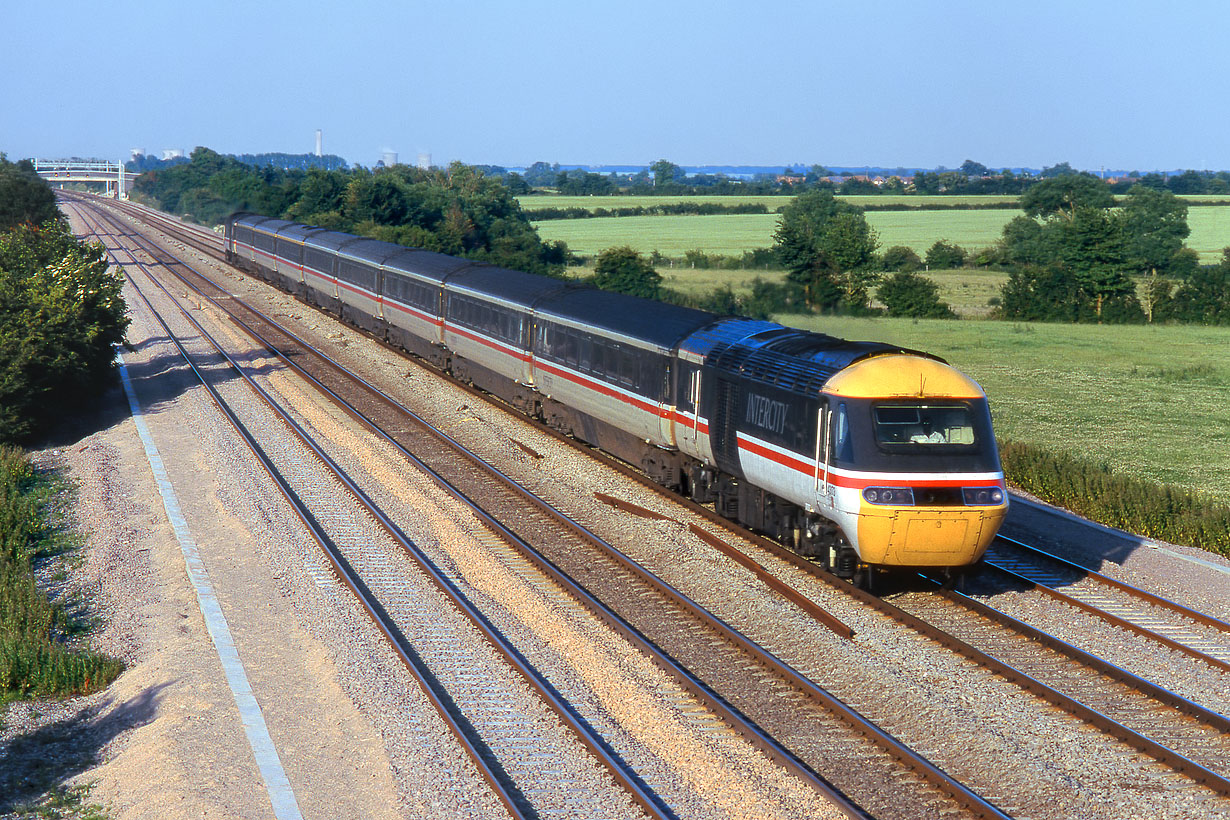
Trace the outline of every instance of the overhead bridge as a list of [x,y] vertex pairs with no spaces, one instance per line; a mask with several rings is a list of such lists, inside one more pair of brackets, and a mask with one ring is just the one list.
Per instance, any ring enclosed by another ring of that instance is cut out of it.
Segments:
[[62,187],[64,183],[88,182],[105,184],[107,193],[121,199],[126,198],[126,193],[138,174],[124,170],[121,163],[96,160],[53,160],[35,159],[34,164],[37,174],[54,186]]

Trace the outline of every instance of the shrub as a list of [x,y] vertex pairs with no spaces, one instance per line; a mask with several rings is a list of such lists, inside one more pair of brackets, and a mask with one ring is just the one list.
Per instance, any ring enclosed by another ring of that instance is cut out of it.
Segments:
[[965,264],[967,253],[964,249],[954,243],[942,239],[936,241],[928,250],[926,254],[926,263],[929,268],[934,269],[960,268]]
[[625,246],[604,250],[598,257],[592,282],[598,288],[646,298],[658,298],[660,290],[662,277],[657,272],[649,261],[630,247]]
[[54,550],[55,532],[50,523],[49,482],[37,475],[24,455],[11,447],[0,447],[0,697],[61,696],[88,692],[104,686],[122,670],[121,662],[91,651],[75,651],[63,642],[70,628],[60,608],[50,602],[37,585],[33,570],[33,560]]
[[937,286],[930,280],[918,274],[910,272],[899,272],[887,278],[878,288],[877,296],[885,305],[889,316],[920,318],[955,318],[955,314],[947,304],[939,299]]
[[113,346],[121,341],[127,324],[120,275],[109,272],[102,246],[77,243],[62,222],[55,220],[38,227],[24,225],[0,235],[0,443],[16,443],[48,427],[58,408],[81,408],[83,400],[99,390],[113,372]]
[[922,267],[922,260],[914,250],[905,246],[893,246],[885,251],[882,258],[882,265],[885,271],[895,271],[910,272],[915,271]]
[[1000,443],[1000,454],[1007,480],[1019,489],[1098,522],[1144,536],[1230,555],[1230,508],[1204,499],[1187,490],[1115,474],[1107,466],[1030,445],[1006,441]]

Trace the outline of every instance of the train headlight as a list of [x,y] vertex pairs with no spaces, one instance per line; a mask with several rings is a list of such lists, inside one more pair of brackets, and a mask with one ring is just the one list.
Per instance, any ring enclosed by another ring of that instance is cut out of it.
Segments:
[[864,499],[870,503],[879,505],[914,506],[914,498],[912,489],[907,487],[867,487],[862,493]]
[[998,506],[1004,502],[1004,491],[999,487],[974,487],[962,489],[964,504],[971,506]]

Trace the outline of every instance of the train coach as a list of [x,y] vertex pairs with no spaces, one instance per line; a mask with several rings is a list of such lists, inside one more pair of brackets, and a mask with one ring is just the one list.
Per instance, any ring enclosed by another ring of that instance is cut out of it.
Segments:
[[977,384],[935,356],[882,343],[854,342],[758,320],[730,317],[598,290],[565,281],[250,214],[235,214],[226,225],[226,252],[234,264],[424,359],[564,432],[638,466],[650,477],[821,562],[843,577],[866,579],[877,569],[926,567],[956,570],[977,562],[1003,521],[1008,502],[985,395]]

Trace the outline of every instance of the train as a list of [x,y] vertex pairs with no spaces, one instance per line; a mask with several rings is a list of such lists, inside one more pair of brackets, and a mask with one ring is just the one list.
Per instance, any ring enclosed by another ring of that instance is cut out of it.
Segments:
[[655,481],[781,543],[846,579],[865,584],[879,571],[927,568],[955,576],[981,558],[1007,513],[1008,496],[992,427],[987,397],[978,384],[937,356],[884,343],[851,341],[762,320],[728,316],[597,289],[588,285],[249,213],[237,213],[224,226],[229,262],[421,359],[552,427],[637,467]]

